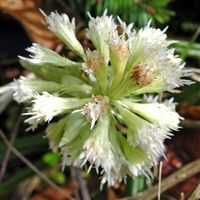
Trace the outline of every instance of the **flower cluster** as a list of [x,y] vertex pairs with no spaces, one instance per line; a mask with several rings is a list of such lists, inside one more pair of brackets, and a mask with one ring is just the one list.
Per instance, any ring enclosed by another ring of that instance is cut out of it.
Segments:
[[25,121],[30,125],[30,129],[34,129],[40,124],[48,122],[48,127],[46,131],[50,146],[53,151],[60,151],[63,156],[63,165],[88,166],[88,171],[93,168],[102,175],[102,183],[107,183],[109,187],[125,179],[128,175],[133,177],[142,174],[151,176],[151,167],[156,166],[160,158],[164,153],[164,140],[172,135],[172,131],[178,129],[181,118],[175,110],[175,105],[172,98],[162,103],[149,93],[172,92],[178,92],[177,88],[185,84],[188,85],[192,82],[184,78],[187,74],[182,60],[174,54],[174,50],[168,48],[174,41],[168,41],[164,30],[157,29],[150,27],[150,23],[139,31],[134,30],[132,24],[128,25],[120,19],[117,25],[111,16],[107,16],[106,12],[100,17],[94,18],[90,16],[89,28],[86,33],[87,38],[93,43],[95,50],[88,49],[86,53],[76,37],[74,18],[71,23],[67,15],[52,12],[49,17],[45,15],[47,27],[79,57],[77,61],[73,61],[49,49],[36,44],[27,49],[30,53],[30,58],[20,57],[21,64],[36,76],[32,78],[21,78],[13,83],[14,99],[19,102],[26,102],[30,104],[25,115],[30,116]]

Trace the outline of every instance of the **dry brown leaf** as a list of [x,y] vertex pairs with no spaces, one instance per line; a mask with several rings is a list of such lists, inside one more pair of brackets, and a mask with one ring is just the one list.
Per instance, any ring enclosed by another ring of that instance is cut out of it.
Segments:
[[42,22],[45,19],[39,11],[39,6],[36,0],[0,0],[0,9],[5,12],[9,14],[19,21],[25,29],[32,40],[43,45],[52,49],[55,49],[58,44],[60,43],[58,39],[54,36]]
[[108,188],[107,192],[108,194],[108,200],[118,200],[118,198],[113,188]]
[[[66,198],[65,196],[57,191],[51,187],[46,187],[48,188],[44,189],[36,194],[35,194],[29,199],[32,200],[49,200],[47,199],[55,200],[53,199],[58,200],[65,200]],[[61,187],[61,188],[66,191],[65,192],[69,194],[69,196],[73,196],[73,193],[74,189],[72,185],[68,184],[68,185]]]

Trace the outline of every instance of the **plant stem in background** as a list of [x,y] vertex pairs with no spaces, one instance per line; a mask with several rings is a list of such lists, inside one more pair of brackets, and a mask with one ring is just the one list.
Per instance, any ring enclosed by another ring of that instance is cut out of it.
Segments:
[[19,159],[20,157],[20,161],[21,160],[31,169],[43,180],[51,186],[56,190],[63,194],[64,195],[70,200],[75,200],[74,198],[70,197],[68,193],[67,193],[57,185],[53,182],[43,173],[34,165],[26,158],[16,149],[12,146],[12,145],[8,140],[5,135],[2,131],[1,129],[0,132],[0,136],[6,144]]
[[[161,192],[163,192],[176,185],[177,184],[182,182],[186,180],[196,174],[200,172],[200,159],[198,159],[186,165],[168,177],[162,180],[161,187]],[[126,197],[119,200],[134,200],[153,199],[157,196],[158,190],[158,185],[156,185],[152,187],[143,192],[139,193],[133,197]]]
[[10,147],[9,145],[5,154],[4,160],[3,160],[0,172],[0,183],[1,183],[3,178],[6,171],[6,169],[9,158],[11,151],[11,149],[13,145],[18,132],[18,131],[22,118],[21,114],[20,114],[11,133]]

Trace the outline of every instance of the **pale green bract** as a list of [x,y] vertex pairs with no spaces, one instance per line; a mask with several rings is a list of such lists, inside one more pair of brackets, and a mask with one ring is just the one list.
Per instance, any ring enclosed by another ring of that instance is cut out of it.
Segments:
[[[151,28],[149,24],[139,31],[133,30],[132,24],[128,25],[119,18],[119,25],[114,22],[113,18],[104,12],[103,16],[95,18],[90,16],[89,28],[86,35],[93,43],[95,50],[88,49],[86,53],[76,37],[74,20],[70,21],[66,14],[51,13],[50,16],[46,16],[46,24],[67,46],[71,50],[79,56],[78,61],[73,61],[49,49],[36,44],[27,49],[31,54],[30,58],[20,57],[21,64],[35,75],[30,78],[22,77],[11,84],[14,99],[21,103],[25,102],[30,104],[26,115],[30,117],[24,121],[30,125],[29,129],[35,129],[40,124],[48,122],[48,127],[46,131],[50,146],[53,151],[60,151],[63,156],[63,166],[70,165],[81,167],[87,165],[89,171],[93,168],[102,175],[102,183],[107,183],[109,187],[126,179],[127,175],[132,177],[140,175],[152,176],[150,168],[158,164],[160,157],[164,155],[164,140],[172,135],[171,131],[178,129],[181,118],[175,110],[175,105],[172,99],[160,103],[157,98],[153,98],[149,93],[158,93],[166,91],[173,92],[178,92],[177,87],[192,84],[189,80],[183,78],[188,75],[184,69],[184,62],[174,54],[174,50],[168,48],[172,42],[166,40],[165,30]],[[121,27],[121,33],[118,32],[118,27]],[[145,99],[142,95],[146,94]]]

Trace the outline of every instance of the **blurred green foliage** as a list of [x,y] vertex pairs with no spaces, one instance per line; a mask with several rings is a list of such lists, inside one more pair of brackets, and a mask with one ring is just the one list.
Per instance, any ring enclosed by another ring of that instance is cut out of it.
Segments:
[[[84,17],[84,19],[88,19],[87,13],[89,12],[93,16],[102,15],[103,12],[107,9],[109,15],[113,15],[114,17],[119,16],[128,23],[133,22],[134,22],[135,26],[142,26],[147,24],[150,19],[152,22],[152,24],[159,23],[164,23],[169,20],[169,18],[175,14],[175,13],[167,8],[168,4],[169,4],[170,0],[63,0],[62,3],[64,3],[71,8],[76,12],[82,17]],[[50,5],[54,1],[50,0],[46,0],[46,3]]]

